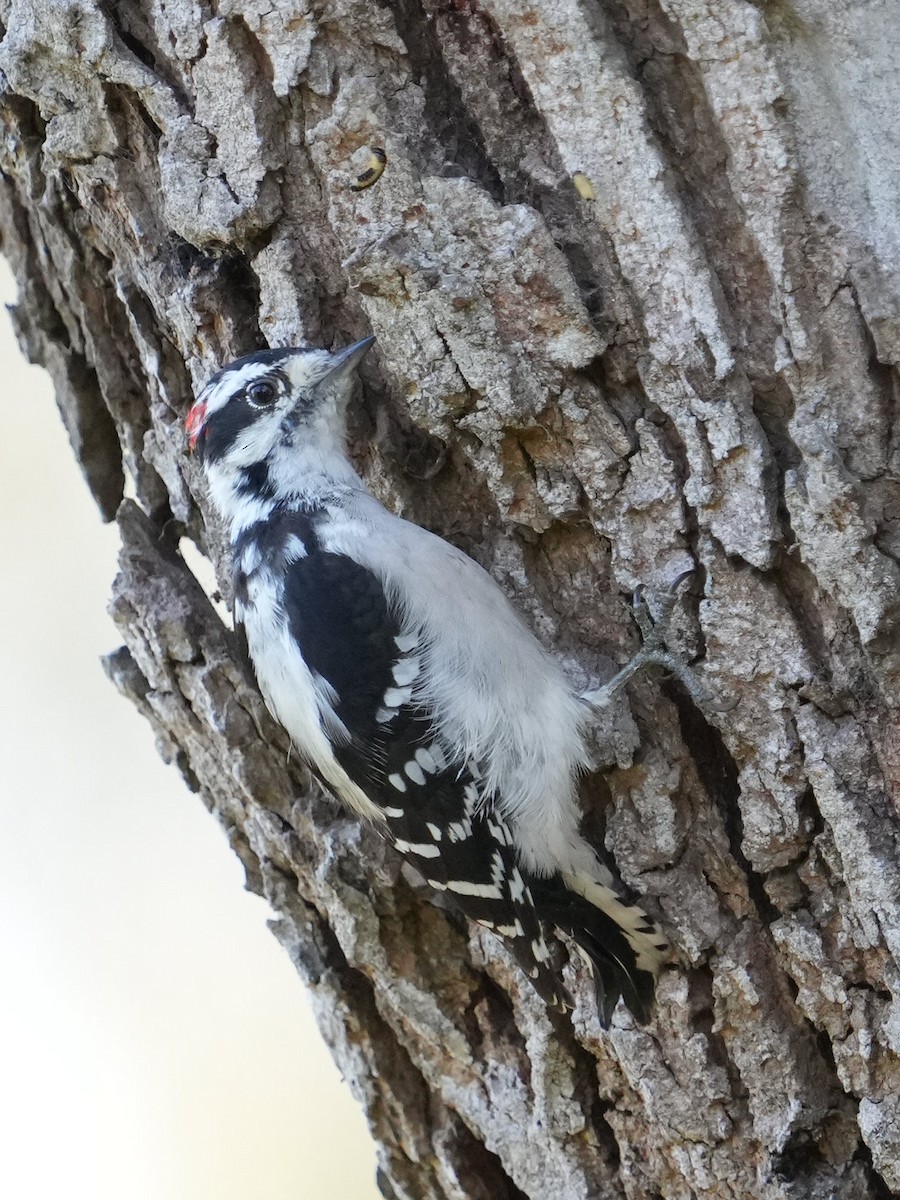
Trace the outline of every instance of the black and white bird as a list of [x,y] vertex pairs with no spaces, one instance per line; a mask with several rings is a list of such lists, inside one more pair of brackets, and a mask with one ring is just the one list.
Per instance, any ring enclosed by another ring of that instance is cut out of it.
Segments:
[[554,1008],[572,1004],[552,961],[545,934],[555,928],[569,934],[593,969],[600,1020],[607,1025],[620,995],[637,1020],[647,1021],[666,944],[645,913],[616,892],[611,875],[579,832],[576,778],[588,763],[584,734],[590,711],[487,573],[458,548],[389,512],[367,490],[345,449],[345,413],[358,363],[373,341],[370,337],[335,354],[319,349],[266,349],[220,369],[203,390],[186,420],[190,446],[202,458],[212,499],[231,531],[235,621],[242,623],[262,695],[298,750],[333,794],[378,828],[434,888],[448,896],[463,913],[504,938],[538,993]]

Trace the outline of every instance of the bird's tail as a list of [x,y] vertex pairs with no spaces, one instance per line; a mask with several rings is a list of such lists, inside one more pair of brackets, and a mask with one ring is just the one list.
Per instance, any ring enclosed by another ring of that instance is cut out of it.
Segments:
[[657,976],[668,955],[668,944],[643,909],[624,899],[609,887],[579,872],[567,872],[549,879],[529,879],[539,918],[553,924],[571,936],[592,970],[596,992],[599,1020],[607,1028],[620,996],[637,1021],[643,1024],[650,1019]]

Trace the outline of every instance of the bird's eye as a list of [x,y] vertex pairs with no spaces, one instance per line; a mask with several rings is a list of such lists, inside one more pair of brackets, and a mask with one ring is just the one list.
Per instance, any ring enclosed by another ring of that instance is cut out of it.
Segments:
[[254,408],[263,408],[272,405],[277,397],[277,391],[275,385],[269,381],[261,380],[251,383],[247,388],[245,394],[248,401]]

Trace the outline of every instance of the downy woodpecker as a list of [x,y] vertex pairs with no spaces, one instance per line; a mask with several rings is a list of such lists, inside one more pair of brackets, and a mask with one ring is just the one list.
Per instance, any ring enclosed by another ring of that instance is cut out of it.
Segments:
[[572,1005],[544,938],[553,927],[569,934],[593,969],[600,1021],[607,1026],[620,995],[639,1022],[647,1020],[666,943],[643,911],[616,892],[611,875],[579,832],[576,776],[589,764],[584,734],[590,711],[487,573],[458,548],[387,511],[367,490],[345,450],[345,412],[357,365],[374,339],[368,338],[334,354],[316,348],[259,351],[225,366],[208,382],[186,419],[190,446],[202,458],[213,502],[230,528],[235,622],[243,624],[259,686],[270,709],[316,774],[339,799],[377,827],[430,884],[466,915],[505,939],[538,993],[554,1008]]

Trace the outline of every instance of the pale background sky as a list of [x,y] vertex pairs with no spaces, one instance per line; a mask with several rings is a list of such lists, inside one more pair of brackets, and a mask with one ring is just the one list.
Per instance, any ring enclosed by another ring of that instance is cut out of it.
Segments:
[[[118,547],[115,529],[103,526],[67,444],[46,374],[20,359],[6,312],[0,309],[0,513],[3,571],[0,608],[0,1196],[22,1200],[375,1200],[375,1156],[362,1116],[321,1042],[300,980],[265,923],[269,907],[243,890],[243,873],[218,826],[176,773],[157,757],[150,728],[105,678],[97,659],[120,640],[105,610]],[[17,294],[6,264],[0,259],[0,300],[10,304]]]

